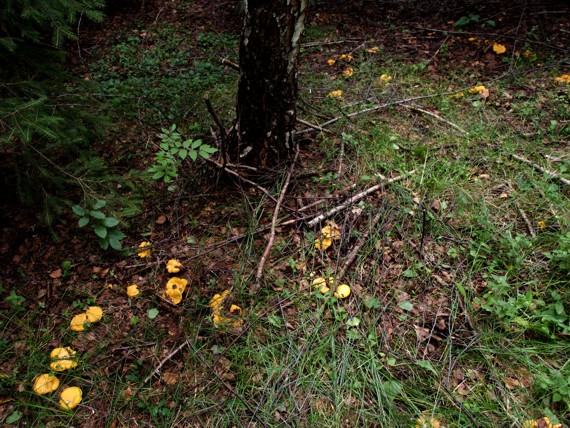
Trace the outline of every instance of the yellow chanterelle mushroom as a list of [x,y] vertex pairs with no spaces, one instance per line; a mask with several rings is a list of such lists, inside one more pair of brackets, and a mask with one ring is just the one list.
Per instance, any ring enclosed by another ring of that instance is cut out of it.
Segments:
[[75,358],[76,351],[69,347],[60,347],[56,348],[51,352],[50,357],[52,361],[50,367],[52,370],[61,372],[75,367],[77,366],[77,362]]
[[42,374],[35,379],[33,386],[33,391],[38,394],[42,395],[50,393],[54,391],[58,388],[60,383],[59,379],[55,376],[51,374]]
[[349,286],[345,284],[340,284],[342,285],[337,286],[336,290],[334,294],[334,297],[341,299],[345,298],[349,296],[351,292],[351,290]]
[[69,387],[61,391],[59,404],[62,409],[66,410],[70,410],[76,408],[82,400],[82,390],[78,387]]

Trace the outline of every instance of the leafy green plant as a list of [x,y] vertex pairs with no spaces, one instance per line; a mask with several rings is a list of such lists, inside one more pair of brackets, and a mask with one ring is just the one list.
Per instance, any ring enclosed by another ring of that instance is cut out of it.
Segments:
[[118,229],[120,221],[114,217],[107,216],[101,209],[105,207],[108,201],[103,200],[97,200],[88,210],[78,205],[71,206],[74,214],[80,217],[78,221],[79,227],[84,227],[91,223],[94,233],[97,235],[99,244],[102,249],[106,250],[110,247],[116,250],[122,250],[121,240],[127,236]]
[[[160,150],[156,153],[155,164],[147,170],[154,175],[151,177],[156,180],[162,179],[165,183],[170,183],[178,177],[178,170],[182,163],[188,158],[195,162],[200,157],[206,159],[210,158],[210,154],[217,152],[217,149],[205,143],[200,139],[195,140],[187,139],[183,141],[182,136],[176,129],[176,124],[173,124],[169,129],[163,128],[159,137],[162,143],[159,144]],[[173,188],[168,189],[173,190]]]
[[545,252],[544,255],[551,261],[551,266],[562,274],[567,276],[570,275],[570,231],[565,234],[561,234],[559,238],[557,244],[557,248],[549,252]]
[[491,275],[487,283],[488,292],[484,294],[482,298],[473,299],[483,309],[497,316],[507,329],[514,327],[524,330],[532,330],[540,332],[554,338],[557,333],[570,334],[570,319],[565,310],[563,297],[558,292],[551,292],[548,301],[536,298],[532,291],[521,293],[513,290],[513,285],[508,282],[506,276]]
[[533,385],[535,395],[541,398],[544,405],[548,407],[555,405],[561,406],[563,411],[567,411],[570,410],[570,366],[568,363],[559,370],[548,368],[548,373],[543,372],[537,375]]
[[454,24],[456,28],[463,28],[473,23],[477,23],[480,19],[480,15],[474,14],[472,13],[468,15],[460,17]]
[[21,311],[25,309],[22,305],[22,303],[26,300],[23,296],[18,295],[14,289],[13,288],[10,294],[10,295],[5,298],[3,302],[10,303],[11,305],[13,310],[17,312]]

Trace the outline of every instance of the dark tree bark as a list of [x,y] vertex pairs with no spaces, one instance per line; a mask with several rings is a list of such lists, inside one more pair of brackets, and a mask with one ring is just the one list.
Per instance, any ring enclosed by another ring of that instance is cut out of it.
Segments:
[[261,168],[269,168],[289,160],[294,150],[294,132],[296,117],[297,83],[296,75],[300,36],[304,28],[304,13],[308,0],[244,0],[244,24],[240,44],[240,76],[238,85],[236,134],[231,142],[230,153],[232,160]]

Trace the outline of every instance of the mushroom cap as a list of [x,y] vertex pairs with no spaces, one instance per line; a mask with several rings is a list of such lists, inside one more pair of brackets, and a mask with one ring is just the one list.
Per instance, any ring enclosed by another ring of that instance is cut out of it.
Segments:
[[135,284],[131,284],[133,285],[128,286],[126,292],[127,296],[130,297],[135,297],[139,295],[140,294],[140,290],[139,290],[137,285]]
[[232,304],[229,309],[230,313],[232,313],[236,312],[241,315],[242,313],[242,308],[237,305],[233,304]]
[[219,311],[224,300],[225,300],[229,293],[229,288],[228,290],[224,290],[221,294],[215,294],[211,299],[209,305],[213,313],[215,313]]
[[76,408],[82,399],[82,390],[78,387],[68,387],[61,392],[60,397],[61,398],[59,402],[60,407],[65,410],[70,410]]
[[179,261],[176,259],[170,259],[167,263],[167,264],[166,268],[169,273],[178,273],[181,269],[183,266],[180,261]]
[[346,284],[342,284],[338,285],[334,294],[334,297],[341,299],[348,297],[350,295],[351,291],[350,287]]
[[151,252],[151,243],[146,241],[145,242],[141,242],[141,243],[138,248],[139,248],[138,255],[141,258],[145,258],[150,256]]
[[50,367],[52,370],[60,372],[76,367],[78,363],[76,362],[74,355],[77,353],[72,348],[68,347],[59,347],[61,348],[56,348],[51,352],[50,357],[52,361]]
[[316,277],[312,282],[312,286],[316,288],[317,287],[321,286],[326,285],[327,280],[323,277]]
[[86,313],[82,313],[75,316],[73,318],[70,323],[70,330],[80,332],[85,330],[85,326],[88,322],[87,316]]
[[101,307],[97,306],[90,306],[86,312],[87,320],[88,318],[89,322],[94,323],[98,321],[102,318],[103,314],[103,311]]
[[325,294],[330,291],[329,285],[333,286],[335,281],[334,278],[330,278],[326,279],[323,277],[318,277],[314,279],[312,283],[313,287],[320,287],[320,290],[319,290],[321,294]]
[[177,277],[174,277],[170,278],[166,285],[166,290],[172,289],[175,290],[179,290],[181,294],[184,292],[188,282],[186,279]]
[[34,380],[33,389],[34,392],[41,395],[50,393],[54,391],[59,387],[60,381],[56,376],[52,374],[47,373],[39,376]]
[[175,305],[179,304],[181,302],[182,298],[182,290],[178,289],[167,288],[163,294],[163,298],[169,301]]

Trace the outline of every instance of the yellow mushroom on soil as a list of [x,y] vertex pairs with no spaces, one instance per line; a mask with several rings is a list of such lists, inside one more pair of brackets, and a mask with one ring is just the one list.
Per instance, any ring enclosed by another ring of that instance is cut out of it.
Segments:
[[75,358],[76,351],[69,347],[60,347],[56,348],[51,352],[50,357],[52,361],[50,365],[50,368],[55,371],[61,372],[76,367],[78,363]]
[[89,322],[93,323],[97,322],[102,318],[103,312],[102,308],[98,306],[90,306],[86,312],[86,316]]
[[127,296],[132,298],[137,296],[140,294],[140,290],[139,290],[137,285],[135,284],[131,284],[133,285],[128,286],[126,292]]
[[69,387],[61,391],[59,404],[62,409],[66,410],[70,410],[76,408],[82,400],[82,390],[78,387]]
[[336,289],[335,294],[334,292],[334,297],[341,299],[345,298],[349,296],[351,292],[351,290],[349,286],[345,284],[340,284]]
[[166,268],[169,273],[178,273],[183,267],[183,266],[180,261],[179,261],[175,259],[170,259],[167,263]]
[[43,374],[39,376],[34,380],[33,391],[38,394],[42,395],[50,393],[54,391],[59,387],[60,381],[55,375],[51,374]]
[[80,332],[85,330],[85,326],[89,324],[89,322],[85,313],[84,313],[74,316],[70,323],[70,329],[73,331]]
[[329,286],[333,286],[335,281],[334,278],[330,278],[326,279],[322,277],[318,277],[313,280],[312,285],[315,288],[320,287],[320,290],[319,290],[321,294],[325,294],[329,292],[330,290]]

